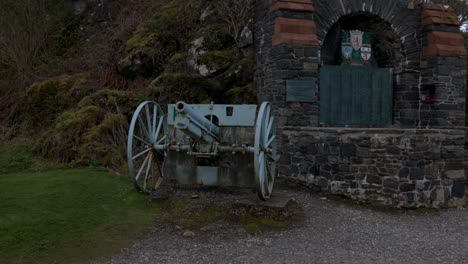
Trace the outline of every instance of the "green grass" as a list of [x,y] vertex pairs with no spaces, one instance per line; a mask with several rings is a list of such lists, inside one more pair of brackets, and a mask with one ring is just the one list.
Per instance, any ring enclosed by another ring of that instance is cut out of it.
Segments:
[[[0,173],[0,263],[60,263],[99,257],[110,254],[127,245],[138,236],[144,233],[151,224],[158,210],[147,197],[137,193],[128,179],[124,177],[111,175],[104,170],[96,169],[66,169],[34,171],[30,170],[18,172],[19,168],[10,164],[9,171],[17,171],[9,174]],[[5,160],[16,160],[21,164],[22,155],[15,152],[8,158],[0,155],[0,167]],[[31,162],[26,157],[24,161]]]

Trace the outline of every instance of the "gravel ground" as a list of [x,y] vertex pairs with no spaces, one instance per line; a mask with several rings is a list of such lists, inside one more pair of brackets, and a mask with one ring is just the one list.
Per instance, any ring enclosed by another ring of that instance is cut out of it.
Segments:
[[221,222],[215,223],[201,230],[193,230],[196,234],[194,238],[183,237],[184,230],[179,230],[173,226],[155,226],[147,237],[141,239],[118,255],[94,263],[124,264],[133,263],[265,263],[438,263],[468,263],[468,210],[460,209],[422,214],[414,211],[397,213],[384,212],[335,201],[321,200],[319,196],[302,191],[289,191],[304,208],[305,216],[304,221],[296,224],[287,230],[281,231],[270,231],[257,236],[248,235],[241,227]]

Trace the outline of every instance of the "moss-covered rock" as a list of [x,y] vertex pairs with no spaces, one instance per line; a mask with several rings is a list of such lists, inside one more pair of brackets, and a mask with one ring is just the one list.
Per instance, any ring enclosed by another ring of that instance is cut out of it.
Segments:
[[230,34],[224,25],[218,24],[211,24],[201,28],[197,33],[196,36],[198,38],[202,37],[204,39],[203,48],[206,50],[220,50],[227,49],[235,45],[234,38]]
[[187,54],[183,53],[175,53],[169,60],[165,67],[165,72],[168,73],[187,72],[191,71],[187,63],[188,57],[187,59]]
[[226,69],[235,61],[238,54],[233,50],[216,50],[214,51],[210,51],[202,54],[198,57],[197,62],[200,65],[206,65],[210,71],[215,73]]

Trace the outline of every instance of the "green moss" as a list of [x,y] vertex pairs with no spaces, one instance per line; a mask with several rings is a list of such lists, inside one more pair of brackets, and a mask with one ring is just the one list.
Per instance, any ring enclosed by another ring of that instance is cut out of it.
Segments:
[[183,53],[176,53],[170,58],[168,62],[165,66],[165,72],[168,73],[186,72],[189,71],[189,67],[187,64],[187,55]]
[[65,112],[60,116],[52,128],[48,130],[38,143],[36,147],[36,151],[46,158],[59,162],[73,162],[83,164],[103,165],[109,167],[113,167],[120,168],[124,162],[125,156],[126,137],[129,125],[128,120],[139,103],[134,95],[130,92],[110,90],[104,89],[85,97],[79,102],[78,107]]
[[244,57],[235,63],[228,69],[224,75],[224,81],[227,85],[240,86],[244,86],[248,84],[253,82],[256,66],[255,62],[253,57]]
[[95,126],[91,127],[89,131],[84,134],[83,139],[83,143],[80,147],[79,151],[80,157],[80,162],[87,164],[101,165],[108,167],[119,167],[125,164],[125,155],[127,139],[126,134],[129,128],[129,124],[126,117],[121,114],[117,114],[107,113],[102,122]]
[[196,74],[186,73],[164,73],[152,82],[149,88],[149,97],[157,98],[157,102],[168,103],[180,100],[184,100],[188,102],[204,103],[208,103],[221,97],[223,89],[221,83],[215,80],[206,78]]
[[90,90],[86,88],[81,88],[85,78],[83,75],[63,75],[33,85],[20,97],[17,113],[17,119],[21,124],[22,130],[27,130],[36,129],[40,127],[46,127],[55,121],[55,120],[62,112],[75,106],[81,98],[90,92]]
[[141,101],[137,99],[137,95],[135,92],[114,90],[107,89],[103,89],[83,98],[78,104],[79,107],[94,106],[104,109],[108,112],[115,113],[121,113],[128,116],[132,114]]
[[267,230],[276,229],[282,229],[286,228],[293,222],[299,221],[303,219],[304,215],[302,208],[296,203],[292,202],[283,210],[279,210],[264,208],[247,208],[242,205],[217,201],[215,202],[200,202],[192,203],[188,200],[176,199],[172,199],[160,203],[162,214],[157,220],[161,222],[165,222],[180,226],[184,228],[195,229],[199,229],[217,221],[226,221],[242,225],[246,231],[252,234],[257,234]]
[[225,103],[234,104],[256,104],[257,102],[257,96],[255,88],[253,84],[254,83],[252,83],[242,87],[235,87],[231,89],[228,90],[225,94]]
[[[128,53],[138,49],[142,51],[149,57],[153,63],[153,68],[164,65],[171,56],[178,51],[182,50],[187,46],[191,39],[199,24],[199,20],[202,10],[202,5],[195,5],[191,2],[202,2],[200,1],[191,1],[187,2],[180,0],[174,0],[160,9],[154,16],[139,26],[132,36],[127,42],[126,49]],[[161,68],[158,72],[162,71]]]
[[163,213],[158,220],[161,221],[166,222],[186,228],[194,229],[198,229],[203,227],[218,220],[226,219],[227,212],[227,208],[224,206],[216,203],[200,204],[197,206],[191,206],[188,201],[177,199],[169,200],[161,204],[161,208]]
[[237,54],[237,52],[230,50],[217,50],[213,51],[210,51],[199,56],[198,59],[197,63],[201,65],[207,65],[208,68],[213,69],[217,69],[224,68],[230,65],[235,61]]
[[103,119],[105,112],[100,108],[96,106],[89,106],[64,112],[60,117],[54,127],[50,129],[40,139],[36,147],[36,152],[40,153],[43,157],[59,162],[65,163],[75,161],[79,158],[79,152],[80,146],[84,141],[84,136],[93,126],[97,126]]

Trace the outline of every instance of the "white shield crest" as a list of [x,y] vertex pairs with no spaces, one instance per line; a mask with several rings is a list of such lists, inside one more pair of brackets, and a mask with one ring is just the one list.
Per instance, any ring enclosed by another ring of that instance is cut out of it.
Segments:
[[342,54],[344,58],[348,60],[349,59],[351,58],[352,52],[353,49],[352,49],[351,45],[343,45],[342,48]]
[[351,42],[353,49],[357,51],[358,50],[362,47],[363,41],[363,36],[364,32],[357,30],[354,30],[350,31],[351,38]]
[[372,51],[371,47],[367,46],[363,46],[362,48],[361,46],[361,57],[363,58],[364,62],[368,62],[369,61],[371,57]]

